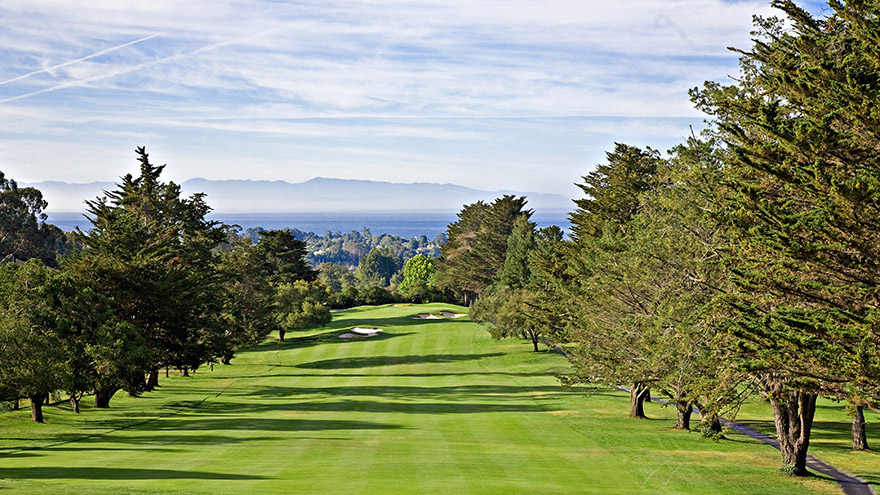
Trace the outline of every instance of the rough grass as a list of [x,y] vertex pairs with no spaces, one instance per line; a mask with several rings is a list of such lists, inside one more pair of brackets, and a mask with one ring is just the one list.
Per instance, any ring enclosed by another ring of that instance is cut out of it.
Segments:
[[[647,404],[648,421],[626,419],[629,398],[623,393],[561,388],[551,372],[565,368],[566,362],[553,352],[532,353],[530,343],[491,340],[485,330],[466,319],[413,320],[415,313],[464,310],[450,305],[364,307],[337,312],[329,327],[292,335],[284,346],[270,342],[238,355],[231,366],[200,369],[193,377],[172,376],[161,381],[161,388],[140,398],[115,397],[108,412],[84,407],[82,415],[73,415],[65,403],[46,409],[47,425],[30,424],[27,410],[0,415],[0,493],[148,494],[153,493],[205,494],[284,493],[360,494],[501,493],[559,494],[588,493],[749,494],[840,493],[835,484],[824,479],[792,479],[777,473],[779,458],[775,450],[739,436],[721,444],[699,438],[697,434],[672,430],[675,409]],[[374,338],[343,340],[337,335],[353,325],[379,327],[385,331]]]

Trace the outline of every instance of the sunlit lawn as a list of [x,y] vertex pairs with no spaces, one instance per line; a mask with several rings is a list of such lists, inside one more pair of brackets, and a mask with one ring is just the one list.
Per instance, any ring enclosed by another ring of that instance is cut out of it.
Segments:
[[[47,409],[47,425],[30,424],[28,410],[0,415],[0,493],[201,494],[290,493],[346,494],[401,493],[527,493],[532,494],[619,493],[743,494],[840,493],[835,483],[818,478],[792,479],[778,473],[779,457],[775,450],[739,436],[717,444],[696,434],[671,430],[675,410],[650,403],[646,412],[654,419],[642,421],[626,419],[628,400],[626,394],[561,388],[551,372],[566,368],[565,359],[552,352],[533,353],[530,344],[516,341],[493,342],[485,330],[466,319],[414,320],[412,314],[458,308],[447,305],[357,308],[336,313],[331,326],[291,336],[287,344],[268,343],[238,355],[231,366],[200,369],[193,377],[172,376],[161,381],[161,388],[140,398],[115,397],[108,412],[86,407],[81,415],[73,415],[64,403]],[[381,327],[384,331],[379,337],[351,340],[338,339],[339,333],[355,325]]]

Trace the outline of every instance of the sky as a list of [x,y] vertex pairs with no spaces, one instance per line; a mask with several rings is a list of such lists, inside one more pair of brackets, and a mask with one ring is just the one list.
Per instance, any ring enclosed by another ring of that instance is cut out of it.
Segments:
[[[319,177],[458,184],[485,190],[535,191],[580,197],[576,186],[617,142],[666,150],[704,126],[705,116],[692,108],[687,91],[709,79],[728,83],[737,72],[737,56],[726,47],[749,48],[753,14],[777,14],[763,1],[681,0],[411,0],[345,1],[89,0],[2,0],[0,14],[0,172],[25,184],[51,180],[71,182],[115,181],[124,174],[138,172],[134,147],[145,146],[155,164],[168,163],[164,178],[180,182],[190,178],[304,181]],[[823,13],[822,3],[800,3],[816,14]]]

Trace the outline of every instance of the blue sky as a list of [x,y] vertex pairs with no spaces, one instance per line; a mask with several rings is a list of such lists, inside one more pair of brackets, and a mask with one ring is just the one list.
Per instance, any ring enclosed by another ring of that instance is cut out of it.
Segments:
[[[726,46],[748,48],[752,14],[773,14],[766,2],[706,0],[629,0],[625,2],[582,0],[440,0],[321,1],[107,0],[3,0],[0,13],[0,171],[21,182],[56,180],[71,182],[112,181],[137,168],[133,149],[144,144],[156,163],[168,163],[167,177],[180,182],[189,178],[305,181],[316,176],[410,182],[449,182],[483,189],[552,192],[578,198],[574,183],[596,166],[616,141],[665,150],[702,125],[704,117],[692,108],[686,91],[706,80],[728,81],[737,70],[737,59]],[[820,2],[806,7],[821,13]]]

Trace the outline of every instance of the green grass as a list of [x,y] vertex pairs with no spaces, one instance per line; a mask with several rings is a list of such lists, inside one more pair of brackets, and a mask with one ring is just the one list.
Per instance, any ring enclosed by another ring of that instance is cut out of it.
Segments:
[[[820,398],[817,404],[817,409],[808,452],[826,462],[836,467],[859,477],[871,484],[875,491],[880,491],[880,451],[851,451],[851,420],[846,412],[844,403]],[[743,406],[738,416],[737,420],[767,434],[775,436],[775,429],[769,404],[755,398]],[[880,448],[880,414],[865,409],[866,429],[869,447],[876,449]]]
[[[485,330],[466,319],[414,320],[412,314],[463,309],[446,305],[408,305],[341,310],[327,328],[293,335],[283,346],[270,342],[238,355],[231,366],[202,369],[192,377],[173,376],[161,381],[161,388],[140,398],[116,397],[104,412],[85,407],[81,415],[72,415],[65,403],[47,409],[47,425],[31,424],[27,410],[0,415],[0,493],[146,494],[151,493],[208,494],[283,493],[359,494],[502,493],[556,494],[593,493],[747,494],[840,493],[835,483],[820,478],[794,479],[778,474],[779,455],[773,449],[737,435],[721,444],[699,438],[697,434],[671,430],[675,410],[648,403],[649,420],[626,419],[628,397],[623,393],[560,388],[551,371],[564,369],[566,362],[553,352],[532,353],[528,342],[491,340]],[[381,327],[385,333],[369,339],[343,340],[337,334],[355,325]]]

